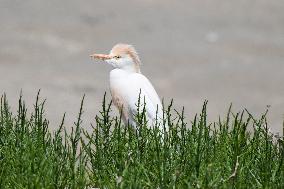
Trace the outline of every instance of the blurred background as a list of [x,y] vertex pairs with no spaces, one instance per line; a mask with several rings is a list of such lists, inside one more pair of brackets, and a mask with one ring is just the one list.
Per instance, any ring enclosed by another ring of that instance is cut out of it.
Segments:
[[120,42],[132,44],[136,47],[143,64],[142,71],[152,82],[161,98],[168,102],[173,98],[175,108],[180,110],[184,105],[188,122],[192,119],[195,114],[200,112],[205,99],[209,100],[208,108],[209,120],[218,120],[218,116],[224,117],[231,102],[235,112],[246,108],[254,115],[258,116],[270,106],[268,116],[268,122],[273,132],[281,132],[284,110],[284,1],[276,0],[240,0],[236,1],[220,0],[179,0],[175,1],[163,0],[125,0],[115,1],[103,0],[99,1],[89,0],[80,1],[70,0],[0,0],[0,94],[6,92],[12,109],[16,111],[18,98],[21,90],[29,107],[34,103],[37,91],[41,88],[41,99],[47,99],[46,110],[46,115],[51,121],[51,128],[57,128],[65,111],[68,128],[75,121],[83,94],[86,94],[84,120],[86,127],[93,121],[100,108],[104,92],[107,91],[110,99],[109,86],[109,73],[111,67],[100,62],[94,62],[88,57],[92,52],[108,53],[114,44]]

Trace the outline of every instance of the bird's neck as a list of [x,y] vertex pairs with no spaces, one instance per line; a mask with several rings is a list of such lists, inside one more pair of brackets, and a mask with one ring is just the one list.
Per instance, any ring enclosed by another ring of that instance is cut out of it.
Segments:
[[125,66],[121,68],[119,68],[127,72],[132,73],[141,73],[139,65],[133,65],[135,66],[131,65],[127,65]]

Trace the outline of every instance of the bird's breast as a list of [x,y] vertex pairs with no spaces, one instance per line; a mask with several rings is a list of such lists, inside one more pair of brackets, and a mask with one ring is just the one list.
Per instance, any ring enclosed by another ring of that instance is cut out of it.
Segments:
[[127,76],[121,72],[122,71],[114,69],[116,70],[111,71],[110,76],[110,89],[112,97],[112,100],[116,107],[117,106],[120,110],[123,106],[124,107],[126,108],[127,104],[126,105],[127,101],[125,91],[126,83],[124,82],[127,82]]
[[112,100],[115,106],[119,108],[120,109],[126,106],[124,98],[123,98],[122,94],[120,94],[118,90],[114,88],[111,88],[111,92]]
[[140,92],[141,90],[141,96],[145,96],[145,90],[144,86],[145,82],[149,81],[145,79],[140,79],[143,78],[140,74],[134,73],[129,73],[119,69],[115,69],[111,71],[110,76],[110,88],[113,100],[116,106],[121,107],[121,103],[125,108],[129,106],[134,107],[138,100]]

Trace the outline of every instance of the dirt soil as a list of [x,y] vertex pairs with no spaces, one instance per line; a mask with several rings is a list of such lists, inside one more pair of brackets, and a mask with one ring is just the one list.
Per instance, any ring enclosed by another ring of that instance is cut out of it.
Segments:
[[209,120],[218,120],[219,115],[224,116],[230,104],[233,103],[233,111],[239,111],[246,108],[254,115],[259,116],[269,105],[268,122],[273,132],[282,132],[284,106],[284,1],[276,0],[240,0],[236,1],[220,0],[182,0],[178,1],[160,0],[156,1],[146,0],[111,1],[107,0],[96,1],[92,0],[77,1],[73,0],[2,0],[0,6],[0,94],[6,92],[13,110],[17,109],[17,100],[22,89],[27,105],[31,108],[37,92],[40,88],[42,100],[47,98],[46,115],[51,121],[52,128],[57,128],[64,112],[67,113],[67,128],[73,123],[79,110],[80,98],[86,93],[84,120],[86,127],[93,121],[100,108],[100,104],[105,90],[109,95],[108,78],[111,67],[102,63],[94,62],[88,57],[92,52],[107,53],[115,43],[121,42],[133,44],[139,53],[143,63],[142,71],[151,81],[160,95],[168,102],[174,97],[175,108],[180,110],[184,105],[188,122],[200,111],[204,100],[209,100]]

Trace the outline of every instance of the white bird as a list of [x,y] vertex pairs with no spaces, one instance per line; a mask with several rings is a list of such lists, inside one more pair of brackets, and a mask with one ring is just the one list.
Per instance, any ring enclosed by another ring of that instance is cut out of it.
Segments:
[[110,73],[110,89],[112,97],[112,100],[119,111],[121,111],[123,120],[125,125],[130,124],[137,130],[137,124],[135,120],[135,116],[137,113],[137,105],[140,93],[140,105],[145,106],[146,112],[146,116],[148,123],[148,127],[152,128],[156,124],[162,132],[164,127],[162,123],[163,113],[161,101],[154,88],[148,79],[141,73],[140,68],[141,62],[138,55],[136,51],[132,45],[124,44],[116,44],[112,49],[108,55],[104,54],[95,54],[89,55],[93,58],[102,60],[113,66],[114,68]]

